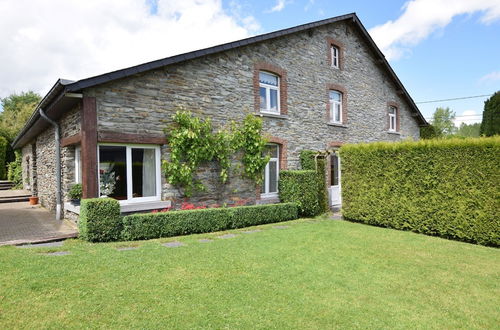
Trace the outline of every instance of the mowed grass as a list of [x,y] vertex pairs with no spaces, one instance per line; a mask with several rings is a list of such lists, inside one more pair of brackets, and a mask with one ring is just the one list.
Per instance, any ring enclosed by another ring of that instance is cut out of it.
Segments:
[[[289,228],[279,229],[274,225],[258,226],[262,231],[248,235],[234,229],[238,237],[226,239],[215,238],[221,233],[188,236],[170,239],[102,244],[91,244],[76,240],[66,241],[63,247],[22,249],[11,247],[0,247],[0,328],[248,328],[312,329],[317,328],[496,328],[500,325],[499,299],[500,250],[405,232],[340,221],[317,219],[287,222]],[[174,240],[182,241],[186,246],[174,248],[163,247],[161,243]],[[48,256],[40,253],[50,251],[71,251],[67,256]],[[140,246],[137,250],[117,251],[120,246]],[[212,243],[198,243],[200,238],[213,238]]]

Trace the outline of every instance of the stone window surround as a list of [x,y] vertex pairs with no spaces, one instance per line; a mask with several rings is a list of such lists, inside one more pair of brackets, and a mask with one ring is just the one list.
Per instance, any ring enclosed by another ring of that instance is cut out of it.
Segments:
[[260,71],[265,71],[277,75],[279,78],[279,89],[280,115],[287,115],[287,74],[285,70],[278,66],[265,62],[258,62],[254,64],[253,86],[254,88],[254,108],[256,113],[260,113],[260,92],[259,75]]
[[[398,103],[393,101],[389,101],[388,103],[387,101],[386,114],[386,129],[389,133],[393,133],[398,134],[400,131],[400,107]],[[396,130],[394,131],[389,131],[389,108],[392,107],[396,108]]]
[[348,98],[347,91],[343,86],[336,84],[327,84],[326,89],[326,120],[328,124],[342,126],[337,123],[332,123],[330,120],[330,94],[329,96],[330,91],[336,91],[341,92],[342,96],[342,125],[346,125],[347,123],[347,104]]
[[[333,38],[329,37],[326,38],[327,50],[327,62],[329,67],[336,70],[341,70],[341,72],[344,68],[344,50],[345,48],[343,43]],[[339,64],[338,68],[332,66],[332,62],[331,49],[332,45],[338,48],[339,52]]]
[[[279,145],[279,169],[280,171],[288,169],[287,168],[287,144],[288,144],[287,140],[278,137],[272,136],[266,136],[267,141],[271,144],[275,144]],[[261,188],[260,184],[256,186],[256,200],[261,200]]]

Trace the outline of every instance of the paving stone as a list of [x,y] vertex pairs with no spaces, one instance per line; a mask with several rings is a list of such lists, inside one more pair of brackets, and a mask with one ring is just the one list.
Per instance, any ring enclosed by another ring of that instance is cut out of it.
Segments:
[[263,230],[257,229],[253,230],[243,231],[243,233],[248,234],[257,233],[255,232],[260,232]]
[[238,235],[232,234],[227,234],[223,235],[217,237],[221,239],[233,238],[237,236]]
[[121,247],[116,249],[119,251],[135,250],[139,248],[140,247]]
[[198,241],[201,243],[209,243],[214,241],[210,239],[209,239],[199,239]]
[[342,216],[340,215],[334,215],[329,218],[331,220],[342,220]]
[[20,245],[15,247],[22,248],[29,248],[48,247],[60,247],[63,245],[63,241],[55,241],[57,242],[53,242],[34,244]]
[[291,227],[286,225],[285,225],[282,225],[278,226],[273,226],[273,228],[278,229],[286,229]]
[[68,251],[55,251],[57,252],[53,252],[45,253],[45,255],[50,256],[59,256],[68,255],[72,253]]
[[168,247],[173,247],[171,248],[176,247],[185,246],[185,244],[181,242],[168,242],[161,245]]

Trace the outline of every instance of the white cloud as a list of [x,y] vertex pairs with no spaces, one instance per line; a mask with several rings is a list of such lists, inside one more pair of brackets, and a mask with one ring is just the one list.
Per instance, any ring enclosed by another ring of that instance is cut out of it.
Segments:
[[53,0],[49,1],[35,0],[0,0],[0,11],[2,15],[0,22],[0,44],[2,48],[0,55],[0,97],[4,97],[13,92],[32,90],[42,93],[46,92],[58,78],[79,79],[165,57],[246,37],[261,27],[252,16],[240,15],[236,17],[222,8],[221,0],[157,0],[157,12],[153,15],[145,0],[108,0],[104,2],[100,0]]
[[406,3],[402,8],[404,11],[402,15],[394,21],[390,21],[369,30],[370,34],[389,60],[397,59],[401,57],[410,50],[410,47],[414,46],[436,31],[438,31],[448,25],[455,16],[465,14],[471,14],[477,12],[482,12],[481,22],[488,24],[500,18],[500,0],[413,0]]
[[472,124],[476,123],[481,122],[482,118],[482,114],[478,113],[474,110],[464,110],[461,115],[456,115],[454,122],[456,127],[461,127],[459,126],[463,123],[468,124]]
[[492,82],[499,81],[500,79],[500,71],[495,71],[488,74],[487,74],[480,78],[480,82]]
[[277,0],[276,3],[276,5],[267,11],[268,13],[277,12],[278,12],[284,9],[286,4],[286,1],[284,0]]

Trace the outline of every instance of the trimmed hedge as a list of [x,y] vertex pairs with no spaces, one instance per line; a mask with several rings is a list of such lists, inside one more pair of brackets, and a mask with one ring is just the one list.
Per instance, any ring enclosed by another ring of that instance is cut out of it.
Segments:
[[313,170],[317,172],[318,188],[318,200],[320,211],[320,213],[324,213],[329,210],[328,193],[326,187],[327,178],[326,174],[327,174],[326,168],[327,164],[326,160],[323,155],[323,157],[315,157],[318,153],[317,151],[309,150],[302,150],[300,153],[300,158],[301,168],[304,170]]
[[6,161],[7,151],[8,141],[2,136],[0,136],[0,179],[2,179],[2,180],[6,178]]
[[80,215],[78,224],[79,228],[79,237],[82,239],[93,242],[102,242],[119,240],[122,229],[122,218],[120,212],[120,206],[117,200],[109,198],[95,198],[93,199],[85,199],[81,200]]
[[315,216],[322,213],[319,202],[318,195],[318,176],[315,170],[286,170],[280,172],[279,189],[278,189],[281,202],[292,202],[297,203],[300,216]]
[[204,233],[268,223],[292,220],[297,218],[297,205],[293,203],[285,203],[283,204],[274,204],[225,208],[204,209],[162,212],[160,213],[136,214],[128,215],[123,218],[123,225],[122,238],[125,240],[136,240],[157,238],[200,233]]
[[22,158],[20,150],[16,150],[15,153],[15,160],[7,165],[7,179],[12,182],[13,182],[15,188],[17,189],[21,189],[23,185],[22,176]]
[[500,218],[498,214],[500,207],[500,137],[489,138],[438,140],[425,140],[416,142],[359,144],[343,146],[340,150],[342,161],[342,180],[343,216],[348,219],[365,223],[449,238],[486,245],[500,246]]

